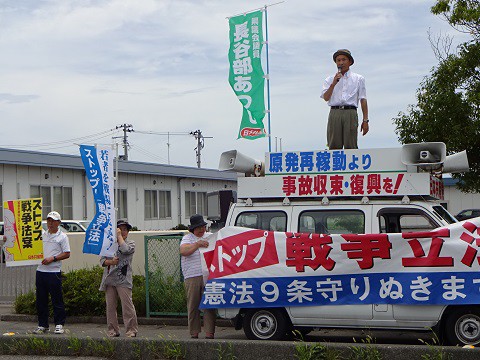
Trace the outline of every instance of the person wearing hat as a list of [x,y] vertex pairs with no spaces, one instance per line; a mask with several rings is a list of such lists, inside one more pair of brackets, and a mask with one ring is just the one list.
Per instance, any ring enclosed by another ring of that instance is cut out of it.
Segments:
[[54,334],[62,334],[65,332],[64,327],[66,315],[63,297],[61,274],[62,260],[70,258],[70,248],[68,236],[60,230],[61,217],[58,212],[54,211],[47,214],[47,231],[43,231],[42,235],[43,251],[43,259],[36,272],[36,305],[38,317],[38,328],[32,332],[35,334],[43,334],[49,331],[49,296],[50,294],[53,307],[55,328]]
[[357,111],[358,103],[360,102],[363,118],[360,128],[362,135],[366,135],[369,130],[368,108],[366,95],[365,80],[363,76],[355,73],[350,70],[350,66],[354,64],[354,59],[349,50],[345,49],[339,49],[333,55],[333,59],[337,66],[337,73],[326,78],[324,82],[321,97],[327,102],[330,107],[327,128],[327,142],[330,150],[337,149],[357,149],[358,127],[358,116]]
[[[204,239],[211,233],[206,233],[206,227],[207,223],[204,220],[202,215],[197,214],[190,217],[190,224],[188,229],[190,233],[184,236],[180,244],[181,264],[187,298],[188,325],[191,338],[198,338],[201,328],[200,312],[199,308],[204,288],[201,260],[201,255],[199,249],[208,247],[208,241]],[[207,339],[213,339],[215,331],[216,313],[215,309],[204,309],[204,325]]]
[[116,337],[120,336],[120,332],[117,315],[117,306],[118,298],[120,298],[122,309],[122,315],[127,337],[136,337],[138,330],[138,324],[136,312],[132,297],[133,280],[132,269],[132,265],[133,255],[135,251],[135,241],[128,239],[128,235],[132,227],[126,220],[119,220],[117,223],[117,237],[118,249],[114,257],[108,257],[102,256],[100,260],[100,265],[104,267],[100,290],[105,292],[107,324],[107,335],[111,337]]

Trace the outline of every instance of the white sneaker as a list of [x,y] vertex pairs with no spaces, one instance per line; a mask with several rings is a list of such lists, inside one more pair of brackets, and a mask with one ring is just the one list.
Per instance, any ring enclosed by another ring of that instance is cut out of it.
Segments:
[[38,326],[36,330],[32,331],[33,335],[34,334],[40,335],[38,334],[44,334],[48,332],[49,330],[50,329],[40,326]]
[[56,325],[55,328],[54,333],[57,334],[63,334],[65,331],[64,327],[62,326],[64,325]]

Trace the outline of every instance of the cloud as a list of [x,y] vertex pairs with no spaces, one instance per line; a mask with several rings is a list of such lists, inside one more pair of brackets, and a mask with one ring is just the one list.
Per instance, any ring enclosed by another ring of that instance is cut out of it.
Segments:
[[[228,16],[264,6],[264,1],[216,0],[5,0],[0,9],[0,54],[0,110],[7,125],[1,133],[13,143],[37,143],[60,136],[39,126],[47,121],[53,126],[68,126],[68,132],[79,136],[96,133],[126,122],[143,131],[170,132],[188,132],[198,129],[214,139],[206,139],[202,162],[205,167],[217,167],[220,152],[234,148],[260,159],[268,148],[268,138],[255,141],[236,140],[242,110],[228,83]],[[366,76],[371,122],[370,134],[358,140],[361,147],[398,146],[391,118],[415,101],[415,92],[423,78],[437,62],[429,46],[427,31],[452,33],[447,24],[430,13],[431,0],[367,0],[349,3],[306,0],[291,0],[268,8],[272,147],[282,139],[283,150],[325,149],[327,105],[319,96],[324,78],[336,69],[331,54],[338,48],[350,48],[355,58],[354,71]],[[141,134],[130,134],[132,146],[131,159],[148,160],[145,149],[166,159],[167,138]],[[179,135],[168,140],[172,164],[195,166],[194,138]],[[15,127],[20,125],[27,130],[19,134]],[[73,144],[71,148],[57,151],[75,151]]]
[[30,102],[34,100],[39,98],[39,96],[35,95],[19,95],[4,93],[0,93],[0,103],[5,102],[3,103],[12,104],[17,104]]

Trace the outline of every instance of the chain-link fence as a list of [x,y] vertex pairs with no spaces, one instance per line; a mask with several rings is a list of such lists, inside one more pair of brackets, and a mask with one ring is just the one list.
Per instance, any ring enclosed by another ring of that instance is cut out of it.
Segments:
[[146,316],[157,315],[186,315],[186,297],[184,288],[180,262],[181,256],[179,252],[179,245],[183,235],[179,234],[177,235],[161,235],[145,236],[145,266],[146,288]]

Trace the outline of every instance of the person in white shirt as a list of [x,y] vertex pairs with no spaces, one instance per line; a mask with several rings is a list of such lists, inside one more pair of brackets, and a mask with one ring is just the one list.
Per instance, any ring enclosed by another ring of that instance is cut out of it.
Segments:
[[60,230],[61,217],[58,212],[52,211],[47,216],[47,224],[48,230],[43,232],[42,236],[43,248],[43,259],[41,264],[37,267],[36,276],[36,303],[38,318],[38,328],[32,333],[37,334],[42,334],[49,331],[49,312],[48,303],[50,294],[52,302],[54,314],[55,329],[54,334],[63,334],[66,315],[63,299],[61,273],[61,261],[70,258],[70,250],[69,241],[67,235]]
[[337,66],[337,73],[326,78],[324,82],[321,97],[327,102],[331,109],[329,115],[327,127],[327,142],[330,150],[337,149],[357,149],[358,130],[358,116],[357,111],[358,103],[360,102],[363,118],[360,128],[363,136],[367,134],[369,130],[368,107],[366,95],[365,80],[363,76],[355,73],[350,70],[350,66],[355,62],[349,50],[345,49],[339,49],[333,55],[333,59]]
[[[190,233],[184,236],[180,244],[181,264],[187,298],[188,324],[191,338],[197,339],[201,330],[201,323],[199,307],[204,289],[203,277],[201,263],[201,256],[199,248],[204,247],[208,247],[208,243],[205,239],[209,234],[205,233],[207,224],[204,220],[202,215],[197,214],[190,217],[190,224],[189,229]],[[204,309],[204,325],[207,339],[213,339],[215,331],[216,313],[215,309]]]

